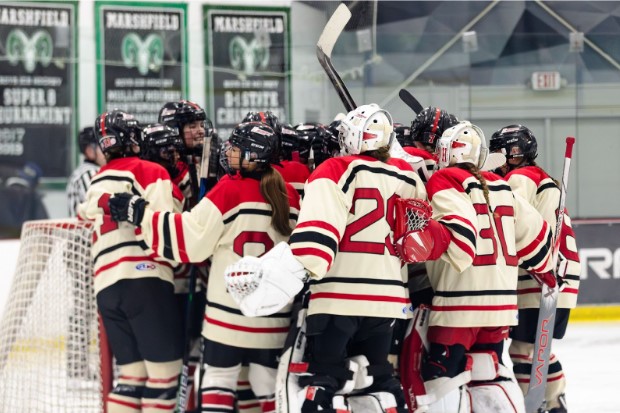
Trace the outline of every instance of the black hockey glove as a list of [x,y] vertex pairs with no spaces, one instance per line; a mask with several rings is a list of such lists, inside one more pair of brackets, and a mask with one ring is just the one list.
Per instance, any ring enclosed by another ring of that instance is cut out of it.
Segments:
[[139,227],[143,218],[145,209],[148,202],[141,197],[127,193],[116,193],[109,199],[108,203],[112,219],[116,222],[128,222]]

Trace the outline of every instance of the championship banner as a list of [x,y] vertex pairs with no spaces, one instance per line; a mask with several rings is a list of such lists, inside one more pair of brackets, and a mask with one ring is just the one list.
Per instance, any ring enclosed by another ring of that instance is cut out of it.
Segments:
[[74,147],[76,120],[72,109],[76,106],[75,80],[76,76],[76,51],[75,22],[77,9],[75,3],[33,2],[1,2],[0,10],[0,165],[11,168],[18,168],[29,161],[39,165],[45,178],[59,181],[69,175],[71,167],[72,151]]
[[186,96],[187,88],[186,4],[152,3],[95,2],[95,7],[97,42],[98,76],[98,113],[114,109],[120,109],[135,115],[139,122],[144,124],[157,122],[159,110],[165,102],[180,100]]
[[290,115],[290,61],[289,8],[275,8],[220,6],[204,6],[207,92],[209,114],[217,129],[220,137],[227,139],[233,127],[240,123],[248,111],[271,111],[283,122],[288,122]]

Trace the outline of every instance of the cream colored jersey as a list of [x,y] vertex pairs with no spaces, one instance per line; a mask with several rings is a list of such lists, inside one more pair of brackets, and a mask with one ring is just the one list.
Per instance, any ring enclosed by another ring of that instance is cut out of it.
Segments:
[[433,210],[433,218],[449,230],[451,238],[447,251],[438,259],[427,263],[428,275],[435,294],[432,303],[430,321],[430,326],[467,327],[485,327],[517,325],[517,293],[518,265],[539,272],[548,270],[550,265],[551,231],[541,215],[519,195],[513,193],[508,183],[496,175],[488,172],[481,172],[488,185],[489,205],[485,199],[481,183],[469,172],[454,166],[434,172],[427,185],[428,196]]
[[[557,214],[560,196],[560,189],[554,181],[544,170],[537,166],[528,166],[513,170],[505,177],[514,191],[520,195],[539,211],[551,229],[555,233],[557,221]],[[578,254],[574,231],[572,229],[570,217],[565,212],[560,241],[560,253],[567,261],[567,270],[564,279],[566,283],[559,295],[557,308],[574,308],[576,305],[579,286],[581,267]],[[538,283],[531,278],[526,271],[520,270],[518,290],[518,300],[519,308],[540,308],[540,295],[541,289]]]
[[396,318],[406,318],[410,305],[406,288],[401,273],[401,261],[397,256],[393,245],[394,209],[396,198],[417,198],[426,199],[426,192],[420,179],[406,162],[396,159],[384,163],[365,155],[356,155],[328,159],[313,172],[305,187],[305,195],[298,223],[289,241],[293,253],[311,274],[309,310],[308,314],[326,314]]
[[127,223],[117,223],[111,220],[109,213],[108,200],[112,194],[120,192],[129,192],[146,199],[153,210],[172,211],[175,204],[173,197],[174,188],[167,171],[160,165],[134,157],[129,157],[113,160],[101,168],[99,173],[93,177],[85,202],[78,207],[79,218],[94,221],[94,230],[92,250],[94,261],[94,288],[96,293],[120,280],[151,277],[156,277],[173,283],[172,267],[176,263],[156,257],[143,241],[139,230]]
[[[290,305],[272,316],[251,318],[244,316],[226,289],[223,272],[227,266],[236,262],[243,256],[260,256],[281,241],[287,241],[288,237],[277,232],[271,225],[271,208],[260,193],[260,181],[256,179],[224,176],[192,210],[179,214],[156,212],[147,208],[142,223],[142,230],[147,243],[161,256],[181,262],[200,263],[212,256],[207,289],[207,304],[203,326],[203,336],[217,342],[238,347],[261,349],[274,349],[283,347],[290,323]],[[299,196],[292,186],[287,184],[290,207],[290,225],[294,227],[299,208]]]

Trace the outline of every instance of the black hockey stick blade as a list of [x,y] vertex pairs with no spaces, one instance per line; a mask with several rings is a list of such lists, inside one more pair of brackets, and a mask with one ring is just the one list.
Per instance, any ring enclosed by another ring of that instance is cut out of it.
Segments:
[[344,83],[335,69],[331,61],[331,54],[335,44],[351,17],[351,12],[342,2],[328,21],[318,41],[316,51],[319,62],[323,68],[343,103],[347,111],[351,111],[355,109],[356,105]]
[[423,107],[417,99],[409,92],[405,89],[400,89],[399,94],[400,99],[409,107],[413,110],[416,115],[420,113],[423,109]]

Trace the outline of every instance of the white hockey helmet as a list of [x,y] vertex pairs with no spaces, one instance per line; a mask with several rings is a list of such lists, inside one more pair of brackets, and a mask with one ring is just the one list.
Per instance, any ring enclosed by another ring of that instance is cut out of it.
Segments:
[[339,127],[339,139],[341,147],[348,154],[353,155],[374,150],[390,145],[395,135],[393,128],[393,119],[389,113],[373,103],[374,104],[363,105],[348,113],[342,120]]
[[470,163],[479,168],[483,166],[486,160],[488,153],[488,148],[484,134],[482,130],[468,121],[463,121],[444,131],[437,144],[438,170],[461,163]]

